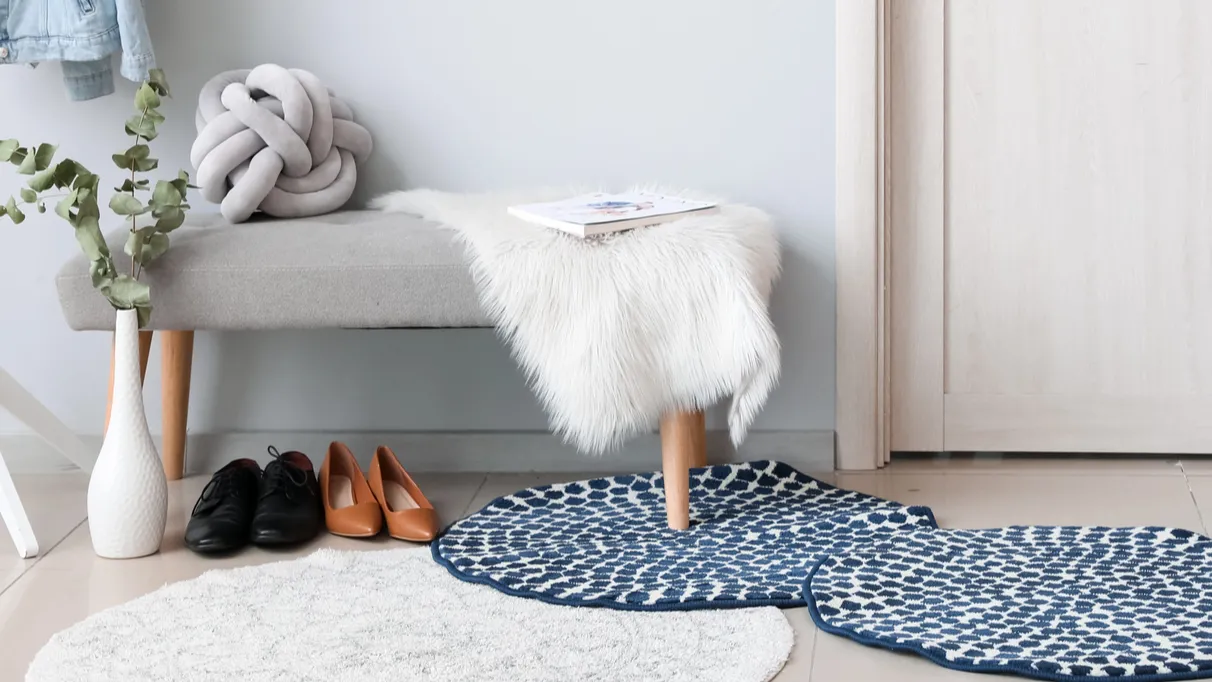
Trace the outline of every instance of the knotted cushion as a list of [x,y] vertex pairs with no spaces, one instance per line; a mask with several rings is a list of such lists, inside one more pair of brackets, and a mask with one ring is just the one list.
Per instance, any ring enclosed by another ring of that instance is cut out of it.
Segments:
[[216,75],[201,90],[196,117],[198,136],[190,152],[202,194],[207,200],[221,204],[221,214],[231,222],[242,222],[259,210],[276,217],[293,218],[318,215],[338,210],[350,199],[356,183],[356,162],[364,162],[373,147],[369,132],[354,121],[351,109],[309,72],[266,63],[251,70],[233,70]]

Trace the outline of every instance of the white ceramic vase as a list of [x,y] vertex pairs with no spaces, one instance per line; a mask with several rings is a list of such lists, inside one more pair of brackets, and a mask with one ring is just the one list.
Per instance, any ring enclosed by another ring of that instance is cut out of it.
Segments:
[[144,407],[140,374],[137,311],[121,310],[116,312],[113,398],[109,423],[101,449],[90,478],[87,503],[90,534],[95,553],[103,558],[122,559],[149,555],[158,551],[164,534],[167,512],[167,484],[161,461],[148,427]]

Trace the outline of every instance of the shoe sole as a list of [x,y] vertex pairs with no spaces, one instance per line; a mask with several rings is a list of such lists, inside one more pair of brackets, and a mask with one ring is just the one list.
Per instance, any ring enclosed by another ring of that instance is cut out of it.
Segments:
[[358,539],[363,539],[376,537],[380,533],[378,532],[366,534],[354,534],[342,533],[331,530],[327,531],[332,535],[349,538]]
[[315,536],[299,539],[269,537],[257,538],[255,537],[250,540],[250,544],[260,547],[288,547],[300,545],[307,543],[313,540]]
[[390,537],[397,540],[415,543],[427,543],[431,542],[436,539],[436,535],[434,538],[421,539],[404,537],[391,534],[390,533]]
[[194,553],[202,555],[217,555],[228,554],[237,552],[247,546],[247,544],[235,545],[209,545],[193,546],[186,544],[186,548]]

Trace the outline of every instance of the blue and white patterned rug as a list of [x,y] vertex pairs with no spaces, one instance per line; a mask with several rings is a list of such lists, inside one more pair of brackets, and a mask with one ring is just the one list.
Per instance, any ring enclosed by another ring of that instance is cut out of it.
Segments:
[[826,557],[813,570],[804,588],[811,616],[821,629],[870,645],[919,654],[943,666],[966,671],[1008,673],[1048,680],[1110,679],[1138,682],[1212,677],[1212,539],[1184,530],[1163,528],[1049,527],[1011,527],[1007,528],[903,533]]
[[691,529],[671,532],[666,525],[662,476],[658,473],[626,475],[531,488],[496,499],[480,511],[452,525],[432,546],[433,557],[459,579],[490,585],[509,594],[561,604],[647,610],[803,605],[802,586],[810,568],[828,553],[851,545],[917,529],[937,527],[929,508],[913,507],[830,486],[779,462],[759,461],[691,470]]

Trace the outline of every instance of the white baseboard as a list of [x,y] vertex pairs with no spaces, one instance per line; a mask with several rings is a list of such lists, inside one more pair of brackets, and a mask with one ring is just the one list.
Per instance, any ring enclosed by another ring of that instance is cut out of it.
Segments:
[[[190,434],[187,443],[187,473],[210,473],[235,458],[248,457],[265,464],[271,459],[266,450],[270,444],[282,451],[297,450],[307,453],[318,468],[330,441],[339,439],[351,447],[365,467],[376,445],[384,444],[392,447],[408,470],[442,472],[608,472],[657,470],[660,466],[660,441],[655,433],[634,439],[618,451],[598,457],[585,456],[548,433],[534,432],[389,432],[351,433],[285,432],[246,432],[213,434]],[[803,471],[822,472],[834,469],[834,432],[825,430],[811,431],[753,431],[738,452],[729,442],[725,431],[708,432],[708,459],[713,463],[766,459],[783,461]],[[34,434],[19,434],[0,434],[0,451],[13,473],[46,473],[75,470],[75,466]],[[100,450],[101,436],[82,436],[91,450]]]

